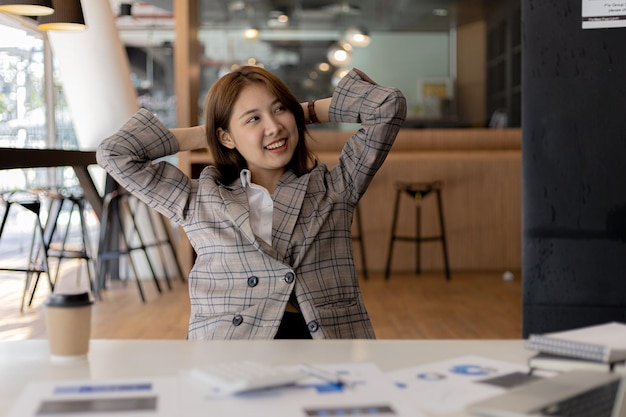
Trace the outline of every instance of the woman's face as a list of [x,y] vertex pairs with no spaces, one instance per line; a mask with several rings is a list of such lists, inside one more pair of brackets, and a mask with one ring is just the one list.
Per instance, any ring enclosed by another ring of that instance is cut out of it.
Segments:
[[294,115],[263,85],[259,83],[254,83],[244,87],[234,105],[230,118],[228,130],[218,129],[218,136],[222,144],[231,149],[236,148],[245,159],[252,174],[253,181],[257,182],[255,178],[274,178],[278,180],[285,170],[285,166],[290,162],[298,143],[298,131]]

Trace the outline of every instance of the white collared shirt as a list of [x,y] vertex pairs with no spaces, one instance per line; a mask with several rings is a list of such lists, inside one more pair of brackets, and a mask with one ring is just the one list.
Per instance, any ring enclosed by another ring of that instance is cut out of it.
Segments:
[[273,208],[273,201],[267,189],[251,182],[251,172],[247,169],[243,169],[240,174],[240,179],[247,193],[250,210],[250,220],[253,233],[268,244],[272,245],[272,230]]

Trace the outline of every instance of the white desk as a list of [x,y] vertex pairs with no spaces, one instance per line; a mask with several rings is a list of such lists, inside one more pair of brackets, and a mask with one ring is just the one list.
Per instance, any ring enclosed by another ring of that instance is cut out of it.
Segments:
[[300,362],[319,363],[374,362],[384,371],[389,371],[465,355],[477,355],[510,362],[524,364],[532,352],[525,350],[520,340],[351,340],[305,341],[290,340],[278,341],[226,341],[194,342],[182,340],[92,340],[88,359],[62,365],[50,363],[47,340],[0,341],[0,416],[7,415],[14,401],[29,382],[36,381],[75,379],[126,378],[150,376],[174,376],[181,369],[209,363],[242,360],[253,360],[276,364],[295,364]]

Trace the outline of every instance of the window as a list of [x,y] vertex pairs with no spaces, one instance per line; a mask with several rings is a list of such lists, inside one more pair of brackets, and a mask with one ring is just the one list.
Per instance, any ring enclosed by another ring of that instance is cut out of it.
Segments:
[[[70,114],[65,101],[55,66],[44,35],[36,29],[34,22],[29,19],[0,13],[0,146],[5,147],[30,148],[57,148],[74,149],[78,147]],[[3,189],[42,187],[56,185],[73,185],[74,179],[64,167],[55,170],[37,169],[13,170],[0,172],[0,180]],[[48,86],[47,79],[54,80]]]

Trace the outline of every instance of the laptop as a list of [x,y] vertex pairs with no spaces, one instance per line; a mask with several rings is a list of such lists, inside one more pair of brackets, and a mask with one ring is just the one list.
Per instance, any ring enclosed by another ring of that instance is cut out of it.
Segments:
[[[486,417],[558,416],[563,417],[626,417],[626,374],[593,370],[578,370],[565,372],[550,378],[544,378],[524,384],[497,396],[469,405],[466,410],[475,415]],[[571,409],[575,407],[582,407],[578,412]]]

